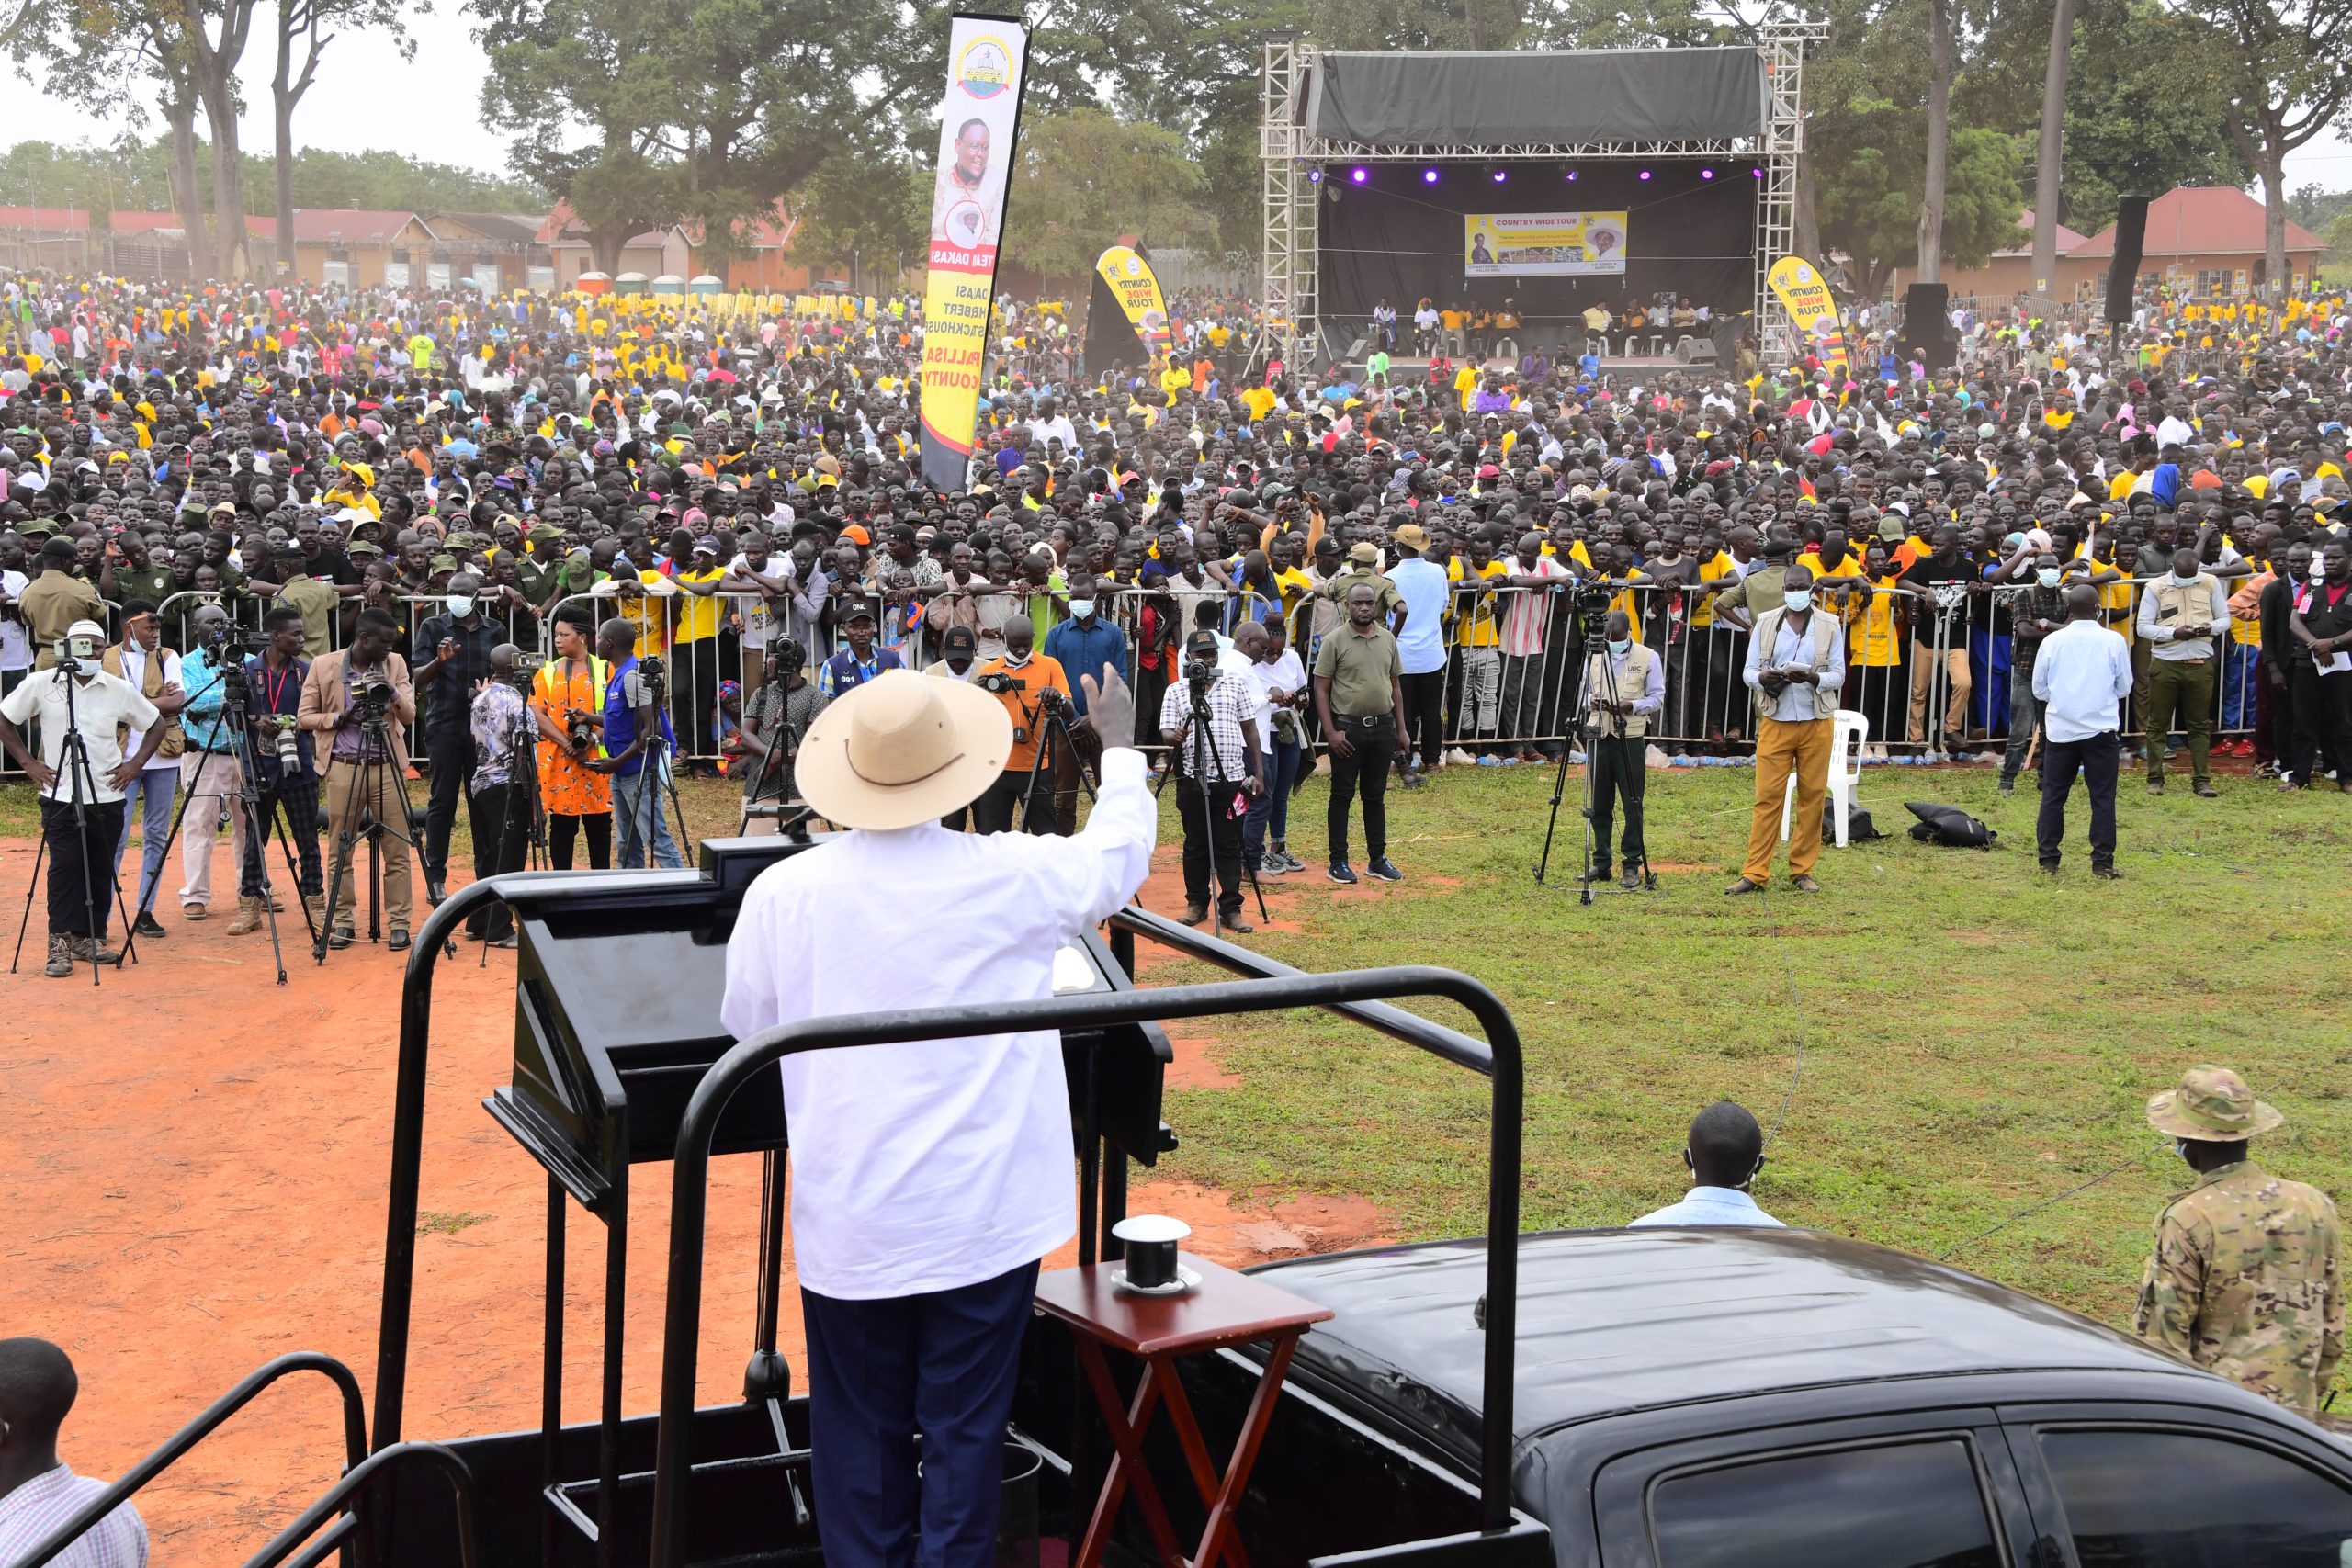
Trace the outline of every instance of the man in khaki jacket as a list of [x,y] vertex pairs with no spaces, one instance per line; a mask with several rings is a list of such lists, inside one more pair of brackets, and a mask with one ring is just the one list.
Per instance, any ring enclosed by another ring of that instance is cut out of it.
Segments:
[[[338,841],[364,818],[370,825],[387,825],[405,839],[410,833],[407,798],[403,782],[409,763],[407,731],[417,712],[408,664],[393,649],[399,627],[388,614],[371,607],[359,613],[350,649],[326,652],[311,662],[301,694],[297,727],[331,738],[322,741],[322,793],[330,828]],[[409,947],[413,900],[407,848],[396,845],[382,856],[382,875],[389,948],[397,953]],[[347,861],[333,889],[329,946],[343,949],[353,942],[355,896],[351,864]],[[355,709],[355,690],[379,681],[391,692],[382,739],[368,738]]]

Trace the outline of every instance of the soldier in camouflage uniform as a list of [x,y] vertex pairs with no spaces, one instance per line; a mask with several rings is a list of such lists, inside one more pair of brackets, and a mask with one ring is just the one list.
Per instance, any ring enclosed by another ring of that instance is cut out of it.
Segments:
[[2247,1141],[2281,1124],[2281,1114],[2256,1099],[2238,1075],[2227,1068],[2200,1065],[2187,1071],[2179,1087],[2153,1096],[2147,1108],[2150,1124],[2169,1135],[2199,1179],[2160,1214],[2137,1305],[2137,1330],[2143,1338],[2309,1417],[2329,1388],[2342,1350],[2344,1324],[2338,1277],[2338,1221],[2332,1201],[2313,1187],[2267,1175],[2247,1157]]

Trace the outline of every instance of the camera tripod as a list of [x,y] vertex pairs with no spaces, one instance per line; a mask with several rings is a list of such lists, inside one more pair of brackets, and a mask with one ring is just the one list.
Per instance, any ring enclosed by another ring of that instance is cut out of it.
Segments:
[[[1597,712],[1589,722],[1579,721],[1575,734],[1585,742],[1587,759],[1582,780],[1582,859],[1577,877],[1580,906],[1589,906],[1594,900],[1593,853],[1596,845],[1594,815],[1598,749],[1612,714],[1604,716]],[[1588,650],[1597,643],[1603,650],[1599,661],[1601,701],[1612,705],[1620,701],[1615,668],[1606,652],[1607,622],[1603,618],[1597,632],[1589,615],[1580,617],[1580,649],[1589,667],[1594,660]],[[1543,852],[1532,875],[1539,886],[1545,885],[1559,811],[1564,796],[1572,748],[1564,744],[1557,768]],[[1657,879],[1646,862],[1645,837],[1643,855],[1627,859],[1627,870],[1640,869],[1637,884],[1628,887],[1603,886],[1602,892],[1655,891]],[[1629,818],[1639,807],[1628,807]]]
[[[85,662],[61,652],[54,668],[65,696],[68,724],[61,743],[59,777],[70,789],[75,837],[83,851],[83,894],[93,986],[100,985],[96,912],[98,904],[89,854],[89,813],[96,801],[96,778],[79,726],[75,694],[76,678]],[[47,850],[47,836],[44,832],[33,863],[10,972],[16,974],[28,926],[32,902],[41,885],[41,864]],[[124,908],[118,880],[112,887],[117,912]],[[130,919],[124,915],[127,936]]]
[[[242,664],[216,664],[223,698],[222,711],[213,733],[235,736],[237,745],[232,754],[238,774],[237,790],[230,807],[244,825],[247,851],[259,863],[262,907],[269,932],[277,985],[288,983],[277,916],[277,902],[264,844],[273,826],[288,865],[290,884],[300,892],[301,883],[291,834],[280,804],[266,815],[260,811],[260,785],[249,716],[251,694]],[[167,863],[172,844],[178,840],[196,791],[187,789],[182,795],[164,847],[163,859]],[[135,955],[136,918],[149,915],[161,884],[159,879],[142,899],[126,942],[126,952]],[[245,866],[240,862],[236,871],[242,889]],[[308,930],[311,916],[306,904],[303,916]]]
[[[655,868],[655,829],[665,795],[675,815],[680,833],[673,846],[682,864],[689,837],[683,804],[677,791],[672,761],[674,743],[661,733],[668,695],[664,669],[658,660],[640,660],[638,672],[653,715],[640,766],[640,774],[650,772],[653,780],[645,792],[646,822],[643,843],[648,870]],[[616,840],[614,851],[617,861],[621,845]]]
[[814,807],[804,805],[795,806],[786,801],[783,787],[784,764],[797,750],[803,734],[800,728],[780,721],[741,807],[737,837],[745,836],[755,817],[775,819],[779,835],[805,843],[810,837],[807,824],[815,814]]
[[[1051,752],[1057,738],[1079,763],[1080,789],[1091,805],[1098,796],[1082,755],[1076,746],[1069,715],[1073,711],[1067,702],[1047,705],[1041,701],[1038,716],[1041,730],[1023,793],[1022,831],[1029,831],[1031,819],[1035,808],[1037,790],[1044,761]],[[1049,811],[1056,809],[1058,790],[1048,789]]]
[[[1206,702],[1208,684],[1188,681],[1191,710],[1188,739],[1193,755],[1193,775],[1202,802],[1203,825],[1210,857],[1209,889],[1213,899],[1217,890],[1212,787],[1208,775],[1210,763],[1214,759]],[[1255,898],[1261,921],[1270,919],[1260,879],[1244,854],[1239,858],[1244,878]],[[1171,757],[1170,770],[1155,786],[1155,795],[1164,789],[1168,778],[1182,772],[1177,759]]]
[[[344,877],[353,873],[353,852],[360,837],[367,837],[368,852],[368,942],[382,941],[382,840],[393,839],[401,856],[416,855],[416,886],[424,882],[423,858],[413,837],[413,814],[401,772],[394,759],[389,721],[383,715],[363,713],[359,722],[361,756],[352,766],[356,772],[354,810],[337,834],[333,857],[325,881],[325,916],[313,934],[312,955],[315,963],[324,964]],[[401,804],[401,822],[397,826],[378,819],[374,807],[387,783]],[[444,941],[447,955],[456,956],[455,941]],[[326,794],[322,772],[322,795]]]

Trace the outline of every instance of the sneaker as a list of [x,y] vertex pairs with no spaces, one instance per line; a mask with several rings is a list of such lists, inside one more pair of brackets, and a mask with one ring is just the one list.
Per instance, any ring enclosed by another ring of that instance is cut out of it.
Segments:
[[1258,864],[1247,868],[1254,874],[1264,876],[1279,876],[1286,874],[1288,868],[1277,855],[1268,852],[1261,857]]
[[1638,890],[1642,886],[1642,878],[1640,871],[1633,865],[1628,865],[1623,870],[1620,885],[1628,891]]
[[137,936],[154,939],[164,939],[167,934],[165,928],[154,919],[152,911],[141,910],[134,921],[132,930]]
[[49,937],[47,958],[43,973],[49,977],[70,977],[75,971],[75,958],[72,940],[68,935],[54,933]]
[[1303,873],[1308,869],[1306,863],[1287,851],[1281,852],[1285,870],[1292,873]]
[[2199,779],[2192,784],[2192,794],[2199,798],[2217,798],[2219,792],[2208,779]]
[[181,909],[183,919],[189,921],[201,921],[209,918],[209,908],[203,903],[182,903]]
[[1474,765],[1479,761],[1464,749],[1458,746],[1442,753],[1442,760],[1447,763],[1453,765]]
[[87,936],[70,937],[74,958],[85,962],[93,962],[99,966],[119,966],[122,961],[120,952],[101,946],[95,939]]
[[1402,874],[1385,856],[1370,860],[1367,868],[1368,874],[1375,878],[1391,883],[1400,882],[1404,879]]
[[2161,779],[2148,781],[2146,787],[2146,793],[2153,796],[2162,796],[2165,793],[2165,784]]
[[1333,862],[1327,868],[1327,878],[1333,883],[1354,886],[1360,879],[1346,862]]

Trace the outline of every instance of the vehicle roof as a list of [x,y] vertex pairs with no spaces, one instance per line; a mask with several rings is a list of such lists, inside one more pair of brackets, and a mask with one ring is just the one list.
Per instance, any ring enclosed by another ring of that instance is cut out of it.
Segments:
[[[1526,1235],[1521,1241],[1514,1437],[1523,1439],[1564,1425],[1630,1411],[1805,1387],[2013,1370],[2186,1371],[2180,1364],[2130,1337],[2036,1298],[1912,1255],[1812,1231],[1763,1228],[1660,1227]],[[1253,1271],[1337,1313],[1300,1341],[1297,1362],[1398,1410],[1450,1445],[1475,1451],[1482,1390],[1483,1334],[1473,1314],[1485,1284],[1485,1242],[1472,1239],[1282,1261]]]

